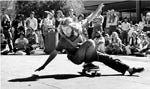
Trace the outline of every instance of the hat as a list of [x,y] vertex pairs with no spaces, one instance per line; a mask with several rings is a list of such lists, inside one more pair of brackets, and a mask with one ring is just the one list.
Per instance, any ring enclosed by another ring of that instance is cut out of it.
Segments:
[[73,22],[72,21],[71,18],[65,18],[62,23],[62,25],[71,25],[69,24]]
[[46,13],[52,16],[53,14],[49,11],[43,11]]
[[73,9],[69,9],[69,11],[73,12],[74,10]]
[[58,10],[57,13],[62,13],[62,11],[60,10]]
[[34,10],[33,12],[32,10],[31,14],[35,14]]
[[150,16],[150,12],[146,12],[148,13],[146,15]]
[[101,33],[102,32],[98,31],[95,33],[101,35]]

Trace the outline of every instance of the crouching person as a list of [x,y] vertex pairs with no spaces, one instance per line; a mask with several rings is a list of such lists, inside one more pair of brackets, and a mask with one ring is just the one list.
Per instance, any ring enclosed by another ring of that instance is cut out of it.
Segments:
[[104,63],[105,65],[123,74],[124,75],[127,70],[131,76],[132,75],[135,73],[140,72],[141,72],[145,69],[141,67],[142,68],[131,68],[126,64],[122,63],[119,59],[115,59],[106,54],[104,54],[100,52],[96,51],[96,49],[94,48],[96,48],[95,44],[93,40],[89,40],[83,43],[82,45],[78,46],[77,47],[78,43],[76,43],[76,46],[74,45],[75,46],[71,45],[67,40],[69,39],[61,38],[61,39],[57,47],[57,49],[52,52],[47,60],[42,66],[35,70],[38,71],[43,70],[56,56],[58,52],[59,51],[63,49],[63,48],[67,50],[68,56],[67,56],[69,60],[73,62],[74,64],[81,65],[79,64],[85,63],[84,68],[87,67],[94,68],[98,67],[94,65],[91,63],[95,61]]
[[[110,56],[97,51],[96,50],[96,46],[94,41],[92,40],[91,39],[84,42],[82,42],[82,37],[80,35],[70,34],[66,35],[62,32],[63,34],[60,39],[58,44],[56,48],[56,50],[55,50],[51,53],[49,57],[43,65],[37,69],[35,70],[38,71],[43,70],[56,56],[58,53],[58,51],[62,51],[60,50],[65,49],[67,52],[68,56],[67,56],[69,60],[73,62],[75,64],[79,65],[83,63],[85,63],[84,68],[86,67],[93,68],[97,68],[97,66],[93,65],[92,62],[96,61],[101,62],[113,69],[123,74],[127,71],[131,74],[129,75],[133,75],[134,73],[141,72],[145,69],[143,68],[131,68],[127,65],[123,63],[118,59],[115,59],[111,57]],[[62,28],[66,29],[66,28],[72,31],[69,32],[72,33],[73,33],[74,29],[72,27],[68,26]],[[77,39],[74,39],[75,38]]]
[[[97,66],[93,65],[92,62],[96,61],[101,62],[113,69],[123,74],[127,71],[131,74],[129,75],[133,75],[134,73],[141,72],[145,69],[143,68],[131,68],[127,65],[123,63],[118,59],[115,59],[111,57],[108,55],[96,51],[96,46],[94,41],[90,39],[91,40],[83,41],[81,34],[79,34],[79,29],[74,26],[71,25],[71,21],[70,21],[67,19],[60,25],[58,33],[59,32],[61,36],[61,37],[56,48],[50,55],[46,61],[42,66],[35,70],[35,71],[39,71],[44,69],[57,55],[59,50],[60,52],[63,48],[64,49],[67,51],[68,59],[74,63],[74,64],[79,65],[83,63],[85,63],[84,68],[97,68]],[[94,15],[95,17],[94,13],[92,16]],[[98,9],[100,9],[99,7]]]

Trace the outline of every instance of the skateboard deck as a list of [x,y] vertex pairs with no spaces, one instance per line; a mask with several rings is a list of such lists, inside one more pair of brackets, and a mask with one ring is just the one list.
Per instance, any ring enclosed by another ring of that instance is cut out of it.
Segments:
[[93,77],[100,76],[102,74],[97,71],[100,71],[100,69],[92,69],[86,68],[81,71],[83,72],[80,72],[81,75],[89,77]]

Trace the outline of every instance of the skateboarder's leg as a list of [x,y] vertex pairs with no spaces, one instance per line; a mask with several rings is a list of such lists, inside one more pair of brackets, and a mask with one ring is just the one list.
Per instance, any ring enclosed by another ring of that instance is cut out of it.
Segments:
[[74,55],[71,55],[73,56],[69,58],[72,62],[76,64],[80,64],[84,62],[89,63],[93,62],[93,60],[90,60],[96,58],[95,54],[96,56],[95,44],[93,40],[89,40],[87,41],[82,45],[80,47]]
[[96,46],[93,40],[88,40],[87,44],[88,42],[88,48],[86,50],[86,56],[85,54],[86,57],[84,61],[85,63],[84,68],[88,67],[94,69],[99,69],[99,67],[93,64],[92,65],[93,60],[94,62],[97,57]]
[[97,57],[98,61],[99,61],[110,67],[115,70],[124,74],[129,68],[129,66],[123,63],[118,59],[115,59],[106,54],[100,53],[98,53],[98,59]]
[[130,74],[131,75],[138,72],[141,72],[145,69],[143,68],[131,68],[126,64],[122,63],[119,59],[116,59],[106,54],[100,53],[96,53],[98,54],[97,57],[98,57],[97,60],[98,61],[103,63],[113,69],[117,71],[123,73],[121,74],[125,74],[125,73],[127,70]]

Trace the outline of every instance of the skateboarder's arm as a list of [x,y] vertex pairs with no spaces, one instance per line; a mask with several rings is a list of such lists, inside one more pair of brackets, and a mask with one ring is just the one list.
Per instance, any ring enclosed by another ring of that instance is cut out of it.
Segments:
[[46,61],[42,66],[35,70],[35,71],[39,71],[44,69],[53,59],[57,56],[58,52],[57,50],[54,50],[50,55]]
[[88,23],[89,23],[98,15],[100,11],[102,11],[103,6],[104,7],[103,3],[101,3],[96,10],[97,11],[95,11],[92,13],[86,18]]

